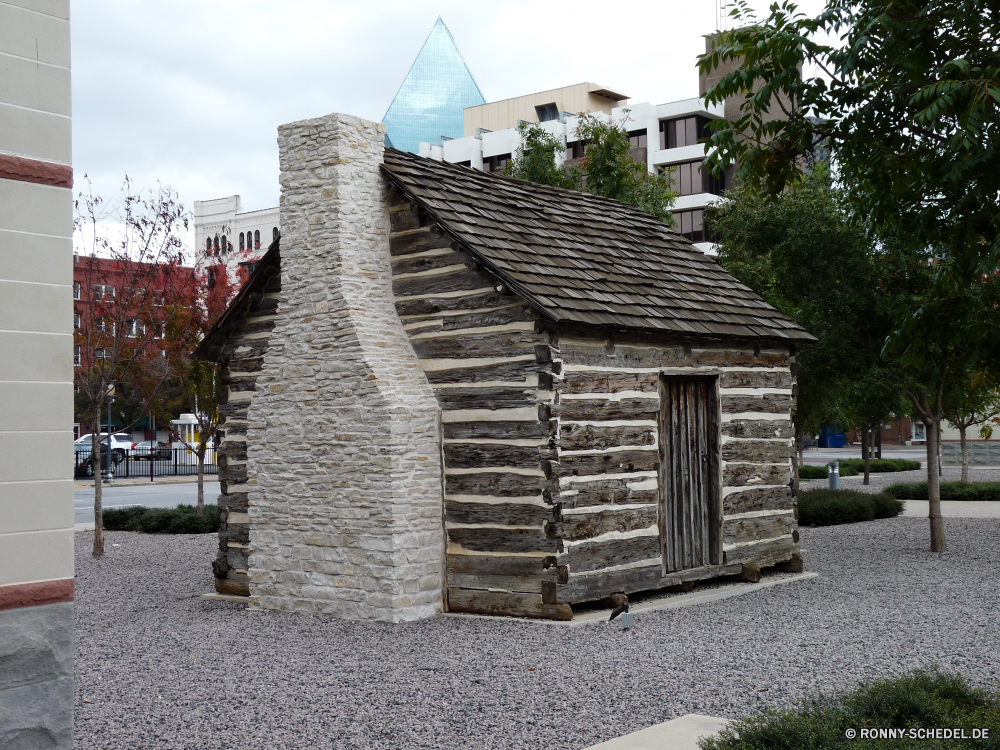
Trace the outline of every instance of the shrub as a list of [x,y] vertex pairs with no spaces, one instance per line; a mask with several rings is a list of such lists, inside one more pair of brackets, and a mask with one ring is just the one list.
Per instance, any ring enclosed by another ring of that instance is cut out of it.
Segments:
[[898,516],[903,508],[903,503],[893,497],[884,494],[876,495],[847,490],[818,489],[798,493],[798,523],[802,526],[812,525],[823,526],[867,521],[877,518],[886,518]]
[[[942,500],[959,500],[1000,501],[1000,482],[942,482],[940,486],[940,495]],[[928,488],[926,482],[914,482],[912,483],[895,483],[886,488],[884,492],[900,499],[928,500]]]
[[[776,747],[791,750],[856,750],[861,747],[877,750],[927,750],[943,748],[956,749],[988,747],[1000,729],[1000,694],[974,686],[963,677],[934,671],[915,671],[897,678],[863,684],[851,691],[802,701],[797,709],[789,711],[768,710],[762,714],[733,722],[714,737],[698,740],[701,750],[771,750]],[[970,739],[929,740],[906,737],[902,739],[873,739],[860,737],[860,729],[890,729],[963,728]],[[973,740],[972,736],[974,728],[989,728],[989,740]],[[848,729],[858,733],[855,739],[847,738]]]
[[[800,479],[826,479],[828,476],[828,469],[827,465],[804,465],[799,467],[799,475]],[[851,467],[846,467],[841,463],[840,476],[854,476],[858,474],[857,470]]]
[[193,534],[200,533],[214,533],[218,531],[217,506],[205,504],[204,515],[198,516],[196,507],[191,505],[180,505],[174,509],[152,509],[140,506],[104,511],[104,529],[111,531],[138,531],[146,533]]
[[[897,472],[902,471],[919,470],[922,465],[920,462],[903,459],[886,459],[871,459],[869,469],[871,473]],[[863,459],[845,459],[840,462],[842,475],[843,475],[845,466],[851,467],[858,473],[863,473],[864,469],[864,463]]]

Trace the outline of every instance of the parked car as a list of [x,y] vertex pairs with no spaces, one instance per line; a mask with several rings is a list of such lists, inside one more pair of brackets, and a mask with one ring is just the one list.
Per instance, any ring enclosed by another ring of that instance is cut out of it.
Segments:
[[[116,464],[121,463],[127,455],[131,454],[135,446],[129,433],[113,433],[111,439],[112,461]],[[92,448],[92,434],[87,434],[74,441],[74,451],[78,462],[91,454]],[[102,433],[99,438],[103,444],[107,444],[107,433]]]
[[143,441],[136,444],[132,453],[133,457],[140,460],[167,460],[171,458],[171,449],[169,445],[161,441]]

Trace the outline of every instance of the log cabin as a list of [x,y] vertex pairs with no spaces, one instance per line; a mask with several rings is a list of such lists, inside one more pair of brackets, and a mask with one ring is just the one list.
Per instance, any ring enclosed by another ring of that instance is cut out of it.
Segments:
[[814,340],[670,227],[624,203],[438,162],[383,147],[383,126],[345,115],[331,115],[279,127],[282,232],[194,355],[221,365],[220,533],[214,569],[217,592],[245,596],[252,607],[398,622],[450,611],[566,620],[584,603],[730,576],[755,579],[763,568],[802,570],[791,475],[796,345]]

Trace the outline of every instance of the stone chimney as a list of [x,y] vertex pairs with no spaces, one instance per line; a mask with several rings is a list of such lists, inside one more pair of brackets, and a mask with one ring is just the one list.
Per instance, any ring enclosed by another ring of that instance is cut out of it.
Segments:
[[442,610],[444,543],[438,405],[394,308],[391,282],[386,181],[378,168],[383,160],[384,126],[340,113],[279,126],[281,241],[281,296],[275,325],[248,416],[249,568],[251,607],[272,610],[313,612],[346,618],[397,622],[431,616]]

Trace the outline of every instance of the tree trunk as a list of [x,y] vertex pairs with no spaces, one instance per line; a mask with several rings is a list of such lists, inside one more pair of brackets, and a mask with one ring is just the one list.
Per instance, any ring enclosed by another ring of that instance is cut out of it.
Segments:
[[[94,468],[94,515],[95,521],[93,557],[101,557],[104,553],[102,501],[102,484],[100,450],[100,436],[101,402],[96,402],[94,406],[94,427],[92,431],[92,452],[91,457]],[[111,458],[109,449],[108,459],[110,462]]]
[[197,454],[198,460],[197,487],[197,515],[204,515],[204,469],[205,447],[200,445],[200,449]]
[[969,480],[969,458],[966,431],[968,426],[963,423],[960,426],[961,463],[962,461],[961,477],[961,481],[966,484]]
[[925,421],[926,433],[929,516],[932,552],[943,552],[947,550],[940,504],[940,484],[938,470],[938,459],[937,454],[939,438],[939,423],[933,420]]
[[870,481],[870,447],[871,437],[869,429],[866,426],[862,431],[861,441],[862,445],[862,453],[864,464],[864,472],[863,485],[869,485]]

